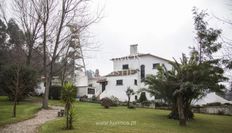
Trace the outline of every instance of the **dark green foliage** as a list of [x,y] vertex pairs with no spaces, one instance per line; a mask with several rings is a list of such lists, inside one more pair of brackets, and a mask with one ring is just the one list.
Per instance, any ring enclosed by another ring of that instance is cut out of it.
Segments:
[[16,23],[14,19],[10,19],[8,23],[8,27],[7,29],[9,36],[10,34],[10,40],[8,41],[12,44],[21,45],[23,45],[25,40],[23,31],[19,28],[18,24]]
[[151,104],[151,102],[149,101],[144,101],[140,103],[144,106],[150,106]]
[[215,102],[213,103],[209,103],[204,106],[221,106],[221,103],[219,102]]
[[147,101],[146,93],[145,92],[141,92],[139,99],[139,102],[142,103]]
[[4,90],[5,94],[6,92],[10,100],[14,100],[16,93],[17,71],[19,74],[19,81],[17,93],[18,96],[17,101],[19,101],[23,99],[31,93],[33,93],[37,82],[37,75],[35,70],[34,70],[30,67],[24,66],[20,66],[12,65],[4,68],[2,74],[0,78],[0,88]]
[[98,100],[97,99],[97,98],[94,94],[91,99],[93,102]]
[[2,20],[0,18],[0,37],[1,35],[0,40],[0,47],[3,47],[4,46],[7,34],[6,33],[7,31],[6,26]]
[[49,93],[49,99],[60,100],[61,96],[61,94],[62,86],[50,86]]
[[101,105],[105,108],[107,109],[111,107],[110,106],[114,105],[113,104],[113,102],[110,98],[104,97],[106,98],[102,98],[101,101]]

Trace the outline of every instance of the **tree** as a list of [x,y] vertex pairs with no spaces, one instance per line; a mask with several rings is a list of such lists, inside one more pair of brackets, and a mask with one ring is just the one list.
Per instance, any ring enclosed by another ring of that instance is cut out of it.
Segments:
[[133,94],[134,96],[134,90],[129,87],[128,87],[126,91],[126,94],[128,98],[127,106],[129,109],[130,105],[130,99]]
[[[95,17],[90,16],[88,7],[89,3],[88,0],[63,0],[59,1],[51,0],[32,0],[34,7],[42,25],[42,32],[41,30],[42,36],[43,56],[43,70],[46,83],[44,96],[43,101],[43,108],[48,108],[48,103],[49,89],[51,82],[52,78],[54,75],[54,65],[55,63],[64,52],[68,48],[70,47],[70,43],[68,43],[71,37],[72,33],[68,30],[68,26],[72,25],[78,27],[77,30],[81,33],[90,25],[98,21],[100,18],[99,16]],[[68,54],[63,54],[66,55]]]
[[205,22],[205,17],[209,16],[208,15],[204,10],[200,12],[199,12],[197,8],[194,7],[193,9],[193,13],[194,17],[193,16],[195,29],[196,31],[196,35],[195,40],[196,38],[198,45],[197,43],[198,50],[195,50],[195,48],[193,49],[199,53],[199,63],[200,63],[206,60],[212,60],[213,58],[213,54],[217,52],[222,47],[221,43],[217,41],[222,31],[218,29],[209,28],[208,26],[208,22],[206,20]]
[[14,102],[13,107],[13,117],[16,117],[16,106],[18,102],[19,101],[23,99],[31,93],[35,92],[34,91],[34,87],[36,86],[36,79],[37,81],[36,75],[36,71],[29,67],[18,65],[13,65],[6,67],[2,74],[0,78],[0,88],[2,88],[8,95],[9,99],[13,101]]
[[165,65],[158,69],[159,71],[156,76],[149,76],[145,81],[146,84],[149,85],[147,91],[154,95],[158,94],[168,101],[173,103],[173,111],[178,111],[171,114],[178,114],[179,121],[181,126],[186,126],[186,120],[190,118],[191,114],[191,109],[190,109],[192,101],[198,99],[202,98],[204,96],[209,92],[220,92],[225,87],[219,83],[227,79],[223,76],[223,69],[217,66],[215,66],[215,62],[211,62],[205,61],[201,63],[198,62],[199,56],[197,53],[193,53],[189,59],[183,53],[181,61],[179,64],[177,61],[169,63],[172,65],[173,70],[167,70]]
[[220,83],[228,79],[223,76],[224,70],[220,66],[220,59],[214,57],[214,53],[218,52],[221,47],[221,43],[217,42],[217,40],[221,33],[221,30],[216,30],[212,28],[208,28],[208,23],[204,19],[208,14],[203,11],[199,12],[195,7],[193,10],[194,19],[194,23],[196,32],[197,48],[193,47],[191,50],[189,59],[185,54],[183,54],[179,64],[176,60],[173,62],[169,62],[172,66],[172,70],[167,70],[165,66],[160,67],[156,76],[150,76],[146,79],[145,83],[150,86],[146,90],[153,95],[157,95],[162,97],[163,99],[172,104],[172,111],[169,116],[170,118],[179,119],[179,123],[181,126],[185,126],[187,120],[193,117],[193,113],[191,111],[191,104],[193,100],[199,99],[205,96],[209,92],[220,92],[225,88]]
[[147,100],[146,93],[145,92],[141,92],[140,94],[139,101],[141,103],[148,101]]
[[36,47],[35,46],[36,42],[40,35],[39,33],[40,33],[41,26],[40,19],[37,13],[36,14],[36,9],[34,8],[33,1],[31,0],[13,0],[13,14],[18,21],[21,25],[21,29],[22,29],[25,42],[27,48],[26,57],[26,65],[31,65],[31,63],[33,51]]
[[73,124],[73,117],[74,113],[73,110],[74,112],[73,107],[73,102],[75,102],[76,98],[77,88],[75,86],[74,87],[72,83],[68,82],[69,83],[65,83],[63,87],[62,94],[62,100],[63,100],[65,104],[66,120],[66,129],[72,129],[73,127],[72,122]]

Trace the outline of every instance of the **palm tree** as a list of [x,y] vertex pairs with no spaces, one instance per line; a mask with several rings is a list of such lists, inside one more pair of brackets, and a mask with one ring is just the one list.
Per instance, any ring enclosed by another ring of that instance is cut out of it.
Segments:
[[134,95],[134,90],[129,87],[128,87],[126,91],[126,94],[128,98],[128,100],[127,105],[129,109],[130,106],[130,101],[131,95]]
[[73,108],[72,110],[73,105],[72,107],[73,101],[74,103],[76,99],[74,98],[76,98],[77,88],[75,86],[74,87],[72,83],[68,82],[69,83],[65,83],[62,90],[62,100],[63,100],[65,104],[66,120],[66,129],[71,129],[73,128],[72,124],[73,120]]
[[172,102],[173,106],[173,111],[177,111],[176,115],[177,113],[180,123],[180,125],[185,126],[186,124],[186,120],[192,117],[192,113],[190,107],[192,100],[201,98],[207,93],[211,91],[216,92],[222,91],[225,86],[218,84],[227,79],[223,75],[223,69],[215,65],[215,62],[207,61],[200,63],[198,61],[198,57],[197,53],[193,53],[189,59],[183,53],[181,61],[179,64],[175,59],[175,62],[170,62],[173,69],[169,71],[164,66],[160,66],[158,70],[158,74],[155,76],[150,76],[146,78],[145,82],[149,87],[145,90],[153,95],[157,95],[160,96],[168,102]]

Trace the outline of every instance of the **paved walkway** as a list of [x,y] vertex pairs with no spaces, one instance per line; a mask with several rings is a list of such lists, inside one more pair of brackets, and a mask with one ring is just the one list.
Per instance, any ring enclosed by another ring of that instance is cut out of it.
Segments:
[[47,110],[43,109],[38,112],[35,117],[27,120],[16,123],[10,124],[5,126],[1,128],[0,129],[0,133],[36,133],[38,131],[38,127],[44,123],[46,122],[57,118],[57,113],[60,109],[64,109],[61,107],[54,106],[50,108],[52,109]]

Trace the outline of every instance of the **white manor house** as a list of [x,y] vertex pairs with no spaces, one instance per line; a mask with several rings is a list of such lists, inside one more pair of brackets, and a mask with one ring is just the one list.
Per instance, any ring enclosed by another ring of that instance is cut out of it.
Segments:
[[[147,75],[156,75],[157,71],[157,65],[165,65],[167,69],[171,69],[171,65],[169,64],[170,60],[164,59],[164,58],[147,53],[146,54],[138,53],[138,46],[138,44],[130,45],[130,54],[127,56],[114,58],[110,60],[113,61],[113,72],[107,75],[103,76],[99,76],[99,71],[95,72],[95,74],[89,77],[86,72],[82,71],[76,71],[74,84],[78,89],[77,94],[77,98],[84,96],[91,98],[95,96],[99,99],[106,97],[112,97],[112,96],[116,97],[121,101],[128,101],[126,93],[127,88],[129,87],[134,90],[135,94],[131,97],[131,101],[135,101],[135,100],[139,99],[141,93],[140,89],[148,87],[144,83],[143,81]],[[209,93],[203,98],[197,101],[194,101],[193,104],[197,105],[201,105],[209,103],[217,102],[224,103],[232,103],[232,101],[229,101],[219,96],[214,93]],[[39,85],[39,93],[44,93],[44,84],[42,81]],[[144,91],[148,100],[155,100],[155,97],[150,96],[150,94]],[[59,79],[55,78],[52,82],[53,85],[59,85]]]
[[[136,44],[134,45],[130,45],[130,54],[127,56],[110,59],[113,61],[113,72],[105,76],[101,77],[96,77],[88,79],[88,86],[83,87],[79,87],[78,94],[76,95],[80,96],[87,95],[88,97],[92,97],[94,95],[101,99],[105,97],[109,97],[113,96],[118,98],[121,101],[127,101],[127,97],[126,93],[125,93],[128,87],[133,88],[134,92],[138,92],[141,88],[146,88],[146,87],[143,81],[147,75],[152,74],[154,74],[153,75],[157,73],[157,67],[159,64],[163,64],[169,69],[171,68],[170,61],[166,59],[150,54],[149,53],[145,54],[138,53],[138,45]],[[139,99],[140,93],[135,93],[131,98],[132,101]],[[154,97],[152,97],[147,93],[146,95],[149,100],[154,100]]]

